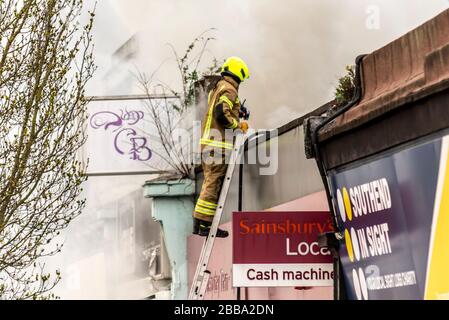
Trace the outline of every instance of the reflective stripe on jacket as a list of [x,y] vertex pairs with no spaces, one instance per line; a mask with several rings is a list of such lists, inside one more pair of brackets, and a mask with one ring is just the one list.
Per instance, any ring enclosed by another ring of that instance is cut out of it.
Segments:
[[209,93],[208,100],[208,110],[203,120],[202,135],[200,141],[201,147],[208,146],[216,148],[232,149],[233,145],[233,140],[232,129],[238,128],[240,104],[238,97],[238,85],[236,81],[228,76],[224,76],[216,85],[214,89]]

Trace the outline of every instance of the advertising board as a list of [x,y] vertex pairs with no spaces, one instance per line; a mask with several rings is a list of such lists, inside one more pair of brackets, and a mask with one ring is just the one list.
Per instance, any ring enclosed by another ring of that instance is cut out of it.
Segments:
[[449,298],[449,279],[446,274],[449,268],[449,183],[447,166],[449,136],[446,136],[383,155],[358,165],[338,170],[331,175],[331,187],[339,228],[344,235],[340,251],[348,297],[354,299],[438,299]]
[[[86,125],[87,131],[87,141],[83,149],[83,160],[88,163],[88,174],[105,173],[121,173],[141,171],[148,172],[166,169],[163,159],[160,155],[164,155],[159,133],[155,124],[154,116],[148,106],[146,101],[141,99],[127,100],[92,100],[87,104],[88,117]],[[176,103],[176,99],[155,99],[152,104],[165,104]],[[167,120],[161,114],[160,121],[163,126]]]
[[269,287],[308,286],[332,286],[333,270],[331,253],[326,249],[319,247],[317,240],[318,234],[332,230],[329,212],[233,212],[233,287],[255,287],[260,286]]

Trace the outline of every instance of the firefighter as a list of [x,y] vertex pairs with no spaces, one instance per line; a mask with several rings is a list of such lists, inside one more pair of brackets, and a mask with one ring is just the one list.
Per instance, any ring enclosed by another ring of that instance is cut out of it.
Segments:
[[[208,236],[215,213],[223,181],[227,168],[227,161],[232,150],[233,146],[234,130],[240,130],[245,134],[248,129],[248,125],[246,121],[240,121],[239,117],[239,113],[241,105],[238,96],[239,84],[249,77],[249,72],[246,63],[241,59],[237,57],[231,57],[226,60],[221,68],[221,78],[209,94],[208,99],[208,109],[203,120],[202,133],[200,141],[202,158],[202,165],[204,176],[202,188],[193,213],[194,223],[194,228],[193,233],[202,236]],[[224,230],[218,229],[216,236],[223,238],[228,236],[228,232]]]

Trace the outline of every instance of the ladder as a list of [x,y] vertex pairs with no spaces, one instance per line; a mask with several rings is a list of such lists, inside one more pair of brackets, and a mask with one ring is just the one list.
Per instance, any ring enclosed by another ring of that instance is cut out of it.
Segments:
[[232,176],[234,172],[236,164],[238,164],[242,152],[241,147],[245,140],[245,136],[242,134],[238,134],[236,138],[222,187],[214,218],[210,230],[209,234],[204,243],[202,249],[192,283],[188,299],[191,300],[202,300],[204,297],[210,275],[210,273],[207,269],[208,264],[215,240],[218,227],[219,226],[230,184]]

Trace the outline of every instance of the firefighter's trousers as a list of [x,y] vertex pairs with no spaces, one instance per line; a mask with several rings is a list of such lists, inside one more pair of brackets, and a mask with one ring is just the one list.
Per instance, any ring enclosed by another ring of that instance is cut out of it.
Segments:
[[217,208],[221,189],[228,165],[224,158],[229,158],[224,156],[221,160],[211,164],[210,161],[202,161],[202,166],[204,175],[204,179],[199,197],[196,204],[193,216],[198,219],[204,221],[212,222]]

